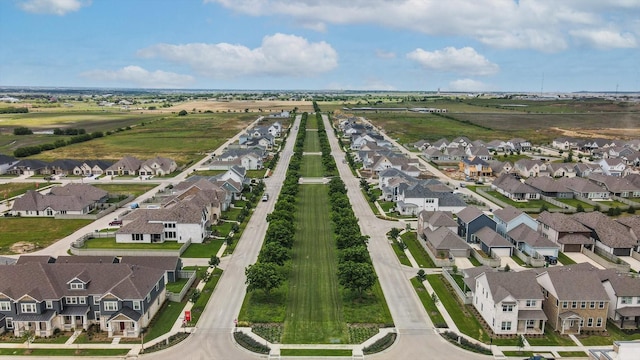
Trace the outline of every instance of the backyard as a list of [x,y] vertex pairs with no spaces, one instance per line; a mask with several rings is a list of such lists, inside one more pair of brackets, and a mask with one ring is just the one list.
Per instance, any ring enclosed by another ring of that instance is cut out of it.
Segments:
[[12,254],[16,253],[10,249],[15,243],[33,244],[36,250],[42,249],[71,234],[83,227],[90,224],[93,220],[59,219],[39,217],[38,218],[18,217],[12,217],[6,218],[2,217],[0,220],[0,254]]

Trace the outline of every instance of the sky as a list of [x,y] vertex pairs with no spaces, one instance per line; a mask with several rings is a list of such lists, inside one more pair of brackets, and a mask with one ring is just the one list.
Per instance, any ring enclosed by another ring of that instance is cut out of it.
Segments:
[[223,0],[0,0],[0,86],[214,89],[259,90],[360,90],[509,92],[640,91],[640,0]]

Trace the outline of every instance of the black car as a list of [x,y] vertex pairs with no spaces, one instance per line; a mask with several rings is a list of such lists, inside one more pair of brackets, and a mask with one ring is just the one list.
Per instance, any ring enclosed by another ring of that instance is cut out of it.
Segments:
[[551,256],[545,255],[544,257],[546,262],[550,265],[556,265],[558,261],[557,262],[557,257],[553,256]]

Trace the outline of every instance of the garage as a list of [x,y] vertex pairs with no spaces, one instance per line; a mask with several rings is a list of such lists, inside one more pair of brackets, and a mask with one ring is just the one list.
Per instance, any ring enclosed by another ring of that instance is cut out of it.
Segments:
[[581,244],[565,244],[563,247],[562,251],[565,252],[581,252],[582,246]]

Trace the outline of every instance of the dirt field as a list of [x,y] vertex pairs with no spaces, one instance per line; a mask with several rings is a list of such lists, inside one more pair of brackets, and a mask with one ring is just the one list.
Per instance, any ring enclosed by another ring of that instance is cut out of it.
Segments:
[[273,112],[290,111],[297,107],[299,112],[309,112],[313,111],[313,106],[311,101],[252,101],[249,100],[245,101],[194,101],[177,104],[162,111],[179,111],[183,110],[190,111],[194,110],[203,112],[209,110],[215,112],[243,112],[248,109],[248,112]]
[[588,129],[565,129],[554,127],[551,129],[558,131],[564,136],[568,137],[589,138],[598,138],[617,139],[636,138],[640,138],[640,128],[604,128],[592,130]]

